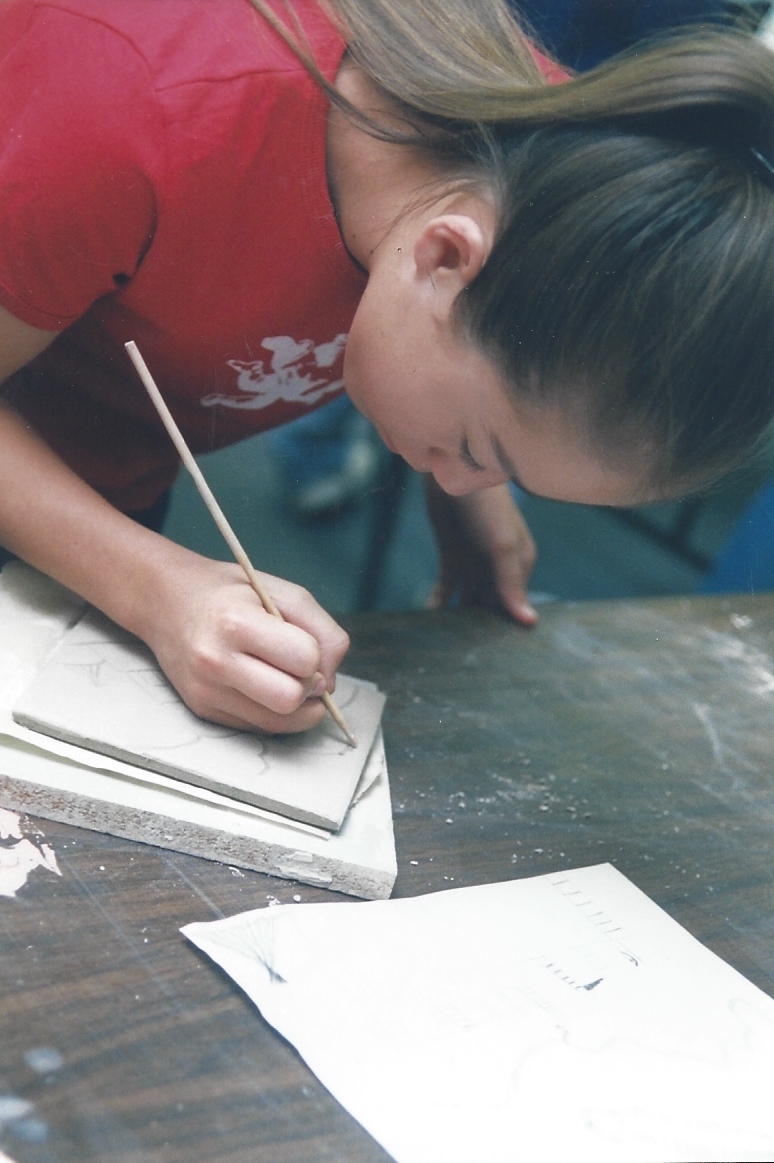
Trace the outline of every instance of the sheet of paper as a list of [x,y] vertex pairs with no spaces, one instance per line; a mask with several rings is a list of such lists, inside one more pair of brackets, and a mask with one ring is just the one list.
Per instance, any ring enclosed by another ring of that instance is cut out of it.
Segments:
[[339,675],[336,700],[359,744],[352,749],[328,715],[318,727],[301,735],[269,738],[212,724],[197,717],[181,701],[145,645],[94,610],[89,610],[59,641],[13,707],[13,717],[22,726],[319,827],[337,830],[346,815],[380,722],[385,697],[372,684]]
[[362,904],[289,905],[184,928],[183,932],[232,976],[345,1107],[399,1163],[676,1163],[774,1159],[771,1081],[774,1076],[774,1002],[694,939],[615,869],[602,865],[525,880],[448,891],[422,897]]

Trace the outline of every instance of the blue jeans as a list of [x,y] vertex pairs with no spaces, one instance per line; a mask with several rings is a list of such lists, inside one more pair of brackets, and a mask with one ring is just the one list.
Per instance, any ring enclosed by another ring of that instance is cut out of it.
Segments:
[[743,512],[701,586],[701,593],[751,593],[774,590],[774,482],[770,482],[759,491]]

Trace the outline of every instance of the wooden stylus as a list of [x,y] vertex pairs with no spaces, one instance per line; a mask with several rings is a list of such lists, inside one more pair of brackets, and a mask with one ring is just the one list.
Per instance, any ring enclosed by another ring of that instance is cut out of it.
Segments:
[[[135,342],[130,340],[124,346],[186,468],[192,477],[198,491],[235,558],[242,567],[251,586],[268,613],[282,620],[283,616],[272,597],[262,584],[247,554],[232,529],[214,496],[165,402]],[[326,708],[352,747],[357,744],[342,715],[329,694],[325,692],[321,697]]]

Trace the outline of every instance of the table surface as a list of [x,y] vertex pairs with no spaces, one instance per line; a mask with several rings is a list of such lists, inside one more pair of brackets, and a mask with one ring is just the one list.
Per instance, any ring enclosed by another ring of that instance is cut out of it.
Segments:
[[[771,598],[682,599],[546,605],[539,628],[528,633],[487,612],[368,615],[349,619],[354,642],[347,669],[379,683],[389,696],[384,724],[393,801],[399,872],[394,894],[399,897],[610,861],[701,941],[774,996],[774,882],[771,853],[774,822],[774,602]],[[0,897],[0,1147],[18,1163],[318,1163],[384,1163],[388,1157],[322,1088],[289,1044],[274,1032],[230,981],[178,934],[181,925],[280,902],[344,899],[335,894],[59,824],[37,822],[56,855],[62,877],[38,867],[14,899]]]

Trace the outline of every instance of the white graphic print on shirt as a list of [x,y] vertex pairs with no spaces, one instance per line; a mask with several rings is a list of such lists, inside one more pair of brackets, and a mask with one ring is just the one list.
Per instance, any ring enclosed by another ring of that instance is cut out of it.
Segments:
[[201,401],[207,407],[220,406],[233,409],[260,410],[280,401],[292,403],[313,404],[322,397],[340,389],[343,385],[339,367],[339,378],[332,380],[333,370],[342,357],[347,335],[339,334],[332,341],[315,346],[312,340],[297,341],[288,336],[267,337],[261,346],[272,353],[268,370],[265,360],[242,361],[228,360],[228,366],[238,373],[236,386],[241,395],[209,395]]

